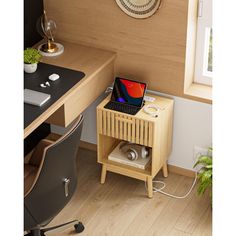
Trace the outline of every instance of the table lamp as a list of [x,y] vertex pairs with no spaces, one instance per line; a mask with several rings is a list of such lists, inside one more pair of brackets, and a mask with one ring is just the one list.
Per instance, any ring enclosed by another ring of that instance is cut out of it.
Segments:
[[54,36],[57,28],[55,21],[48,19],[45,9],[44,12],[42,16],[40,16],[37,22],[37,29],[40,35],[44,38],[46,42],[40,45],[39,45],[38,49],[43,56],[57,56],[63,53],[64,49],[63,45],[55,42]]

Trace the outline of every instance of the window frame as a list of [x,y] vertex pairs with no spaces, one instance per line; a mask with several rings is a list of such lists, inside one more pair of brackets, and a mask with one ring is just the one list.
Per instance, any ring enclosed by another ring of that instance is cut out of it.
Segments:
[[208,63],[209,44],[210,36],[210,31],[212,28],[212,0],[199,0],[198,3],[198,8],[197,27],[196,50],[195,61],[194,78],[194,82],[197,83],[212,86],[212,80],[213,72],[211,72],[207,71]]

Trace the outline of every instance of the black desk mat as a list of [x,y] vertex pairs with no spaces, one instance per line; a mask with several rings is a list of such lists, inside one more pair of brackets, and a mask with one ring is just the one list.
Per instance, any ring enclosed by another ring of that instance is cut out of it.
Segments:
[[[37,91],[46,93],[51,95],[51,97],[45,104],[40,107],[24,103],[24,129],[35,120],[39,116],[61,97],[76,84],[86,75],[82,72],[47,64],[43,63],[39,63],[38,66],[37,71],[33,73],[24,73],[24,88],[31,89]],[[48,78],[48,76],[54,73],[58,74],[61,77],[55,81],[50,81]],[[43,88],[39,85],[47,81],[49,81],[50,87]]]

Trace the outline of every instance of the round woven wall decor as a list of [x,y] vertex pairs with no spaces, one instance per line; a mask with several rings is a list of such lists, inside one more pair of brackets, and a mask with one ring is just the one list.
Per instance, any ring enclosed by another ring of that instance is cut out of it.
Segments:
[[128,15],[135,18],[147,18],[153,15],[159,8],[161,4],[161,0],[116,0],[116,2],[121,9]]

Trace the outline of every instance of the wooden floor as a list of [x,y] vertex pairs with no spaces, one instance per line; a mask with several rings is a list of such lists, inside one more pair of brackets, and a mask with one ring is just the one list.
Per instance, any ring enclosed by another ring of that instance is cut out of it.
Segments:
[[[49,226],[62,223],[76,218],[83,222],[85,226],[84,232],[78,235],[85,236],[164,236],[168,235],[173,236],[208,236],[212,235],[211,225],[212,221],[211,208],[208,196],[199,197],[196,193],[196,189],[185,199],[180,200],[171,198],[155,192],[153,199],[147,199],[144,182],[116,174],[108,173],[105,184],[101,185],[99,181],[100,177],[101,166],[96,163],[96,153],[81,148],[78,158],[78,169],[79,171],[77,191],[71,201],[55,219],[51,222]],[[163,180],[167,183],[166,191],[179,195],[186,193],[192,183],[193,179],[175,174],[170,174],[168,178],[164,179],[161,174],[157,176],[159,180]],[[48,233],[46,235],[57,236],[75,235],[72,228],[62,229]]]

